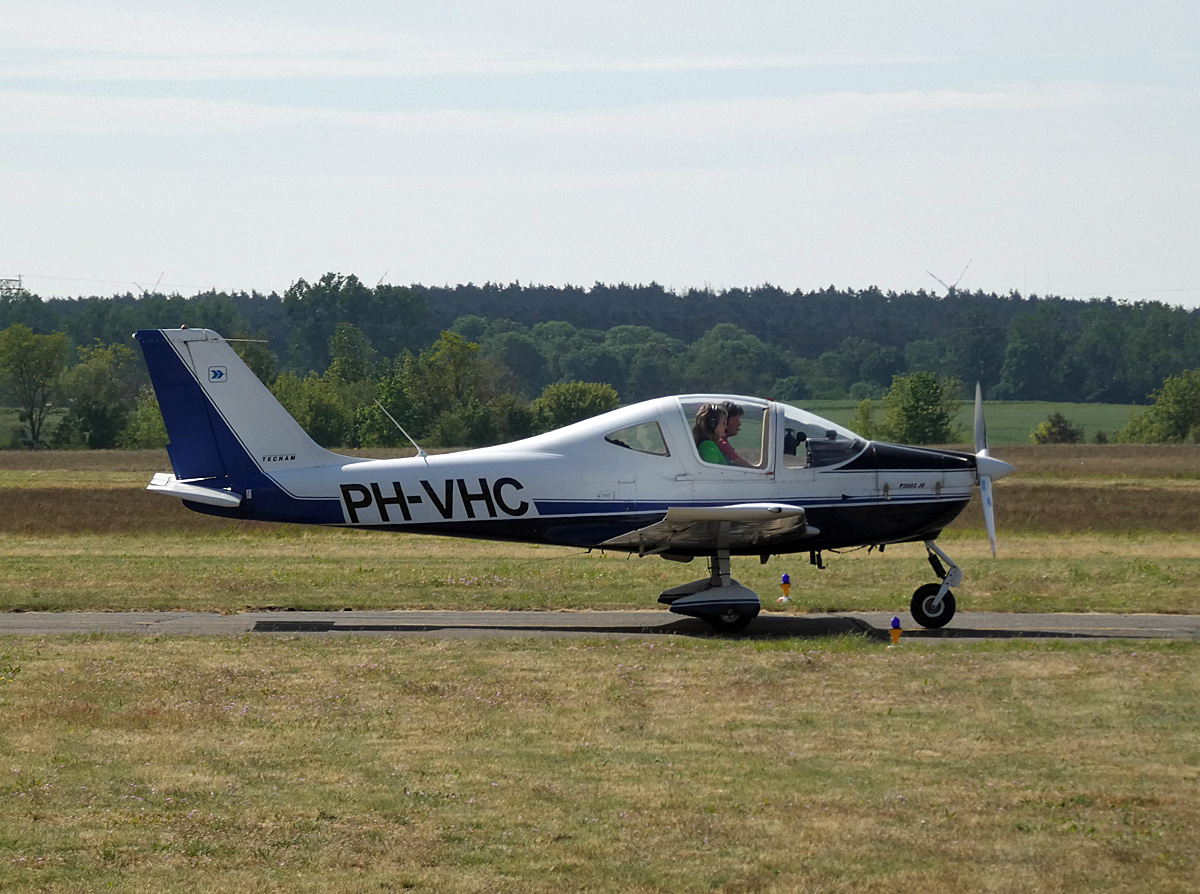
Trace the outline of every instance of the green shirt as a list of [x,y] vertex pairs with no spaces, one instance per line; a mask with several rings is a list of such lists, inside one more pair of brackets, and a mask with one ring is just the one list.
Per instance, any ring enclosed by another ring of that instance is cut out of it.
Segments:
[[703,461],[713,464],[729,465],[729,461],[720,450],[716,442],[712,440],[704,440],[698,446],[699,453]]

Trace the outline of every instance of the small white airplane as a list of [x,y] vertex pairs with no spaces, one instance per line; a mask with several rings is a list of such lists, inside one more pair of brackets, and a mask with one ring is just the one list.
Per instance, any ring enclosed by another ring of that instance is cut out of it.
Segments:
[[[988,455],[979,388],[975,408],[976,454],[869,442],[845,428],[787,404],[745,396],[702,394],[664,397],[639,403],[514,443],[447,454],[380,460],[353,458],[328,451],[314,442],[222,338],[212,330],[186,328],[135,332],[144,354],[171,442],[168,450],[174,474],[156,473],[147,489],[179,498],[189,509],[227,518],[365,528],[626,551],[684,562],[707,556],[709,576],[659,595],[671,611],[701,618],[718,631],[742,631],[760,611],[759,596],[730,577],[730,556],[757,556],[764,564],[771,555],[804,552],[820,567],[821,551],[922,541],[939,582],[922,585],[912,596],[910,611],[917,624],[933,628],[946,625],[956,610],[951,588],[961,583],[962,571],[935,542],[944,527],[963,511],[978,484],[993,554],[995,537],[991,482],[1012,473],[1015,467]],[[728,422],[730,406],[735,404],[741,424]]]

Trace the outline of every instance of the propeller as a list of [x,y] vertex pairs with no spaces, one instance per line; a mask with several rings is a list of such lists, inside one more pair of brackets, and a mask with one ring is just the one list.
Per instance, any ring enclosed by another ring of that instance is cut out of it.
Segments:
[[988,450],[986,427],[983,410],[981,387],[978,381],[976,388],[974,423],[975,447],[980,490],[985,523],[994,558],[997,553],[992,485],[993,481],[1004,477],[1015,471],[1015,467],[1008,463],[991,457]]

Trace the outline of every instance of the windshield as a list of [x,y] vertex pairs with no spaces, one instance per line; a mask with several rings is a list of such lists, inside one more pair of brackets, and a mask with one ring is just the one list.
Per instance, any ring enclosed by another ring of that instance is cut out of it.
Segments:
[[862,450],[866,443],[850,430],[809,412],[787,405],[781,405],[784,416],[782,438],[782,463],[785,468],[798,468],[830,465],[846,461]]

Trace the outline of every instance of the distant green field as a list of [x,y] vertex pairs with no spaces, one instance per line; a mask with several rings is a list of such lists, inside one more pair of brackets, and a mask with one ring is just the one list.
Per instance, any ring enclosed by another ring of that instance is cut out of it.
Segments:
[[[995,445],[1029,443],[1030,431],[1055,411],[1061,412],[1072,424],[1084,426],[1086,441],[1093,442],[1097,431],[1102,430],[1112,441],[1116,432],[1128,423],[1131,411],[1138,408],[1131,405],[1040,402],[1008,402],[992,401],[985,404],[989,443]],[[793,401],[798,405],[842,425],[850,426],[855,411],[856,401],[848,400]],[[9,445],[18,431],[17,410],[0,406],[0,449]],[[963,401],[956,421],[962,430],[964,442],[972,440],[973,406],[971,402]],[[881,400],[876,402],[877,419],[882,419],[883,405]],[[47,426],[47,431],[52,431],[54,424],[52,420]]]
[[[1057,402],[1017,402],[990,401],[985,403],[989,445],[1020,444],[1029,443],[1030,432],[1054,412],[1060,412],[1074,425],[1084,427],[1085,438],[1089,443],[1094,441],[1097,431],[1103,431],[1110,441],[1114,439],[1115,433],[1127,424],[1132,411],[1141,408],[1134,405],[1061,403]],[[803,407],[842,425],[850,426],[858,402],[850,400],[810,401],[796,402]],[[963,441],[973,440],[973,402],[963,400],[956,420],[963,433]],[[883,403],[876,400],[876,420],[882,419]]]

